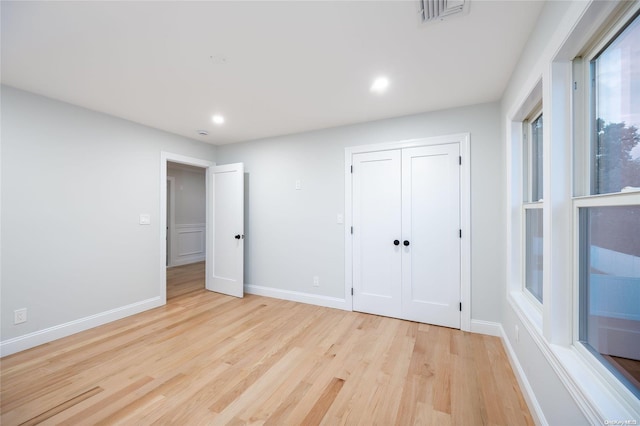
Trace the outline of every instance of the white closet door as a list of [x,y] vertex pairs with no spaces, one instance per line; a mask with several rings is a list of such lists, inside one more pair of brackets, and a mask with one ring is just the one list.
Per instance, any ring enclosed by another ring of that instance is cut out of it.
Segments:
[[442,145],[403,149],[402,154],[403,169],[402,174],[402,224],[403,242],[407,241],[409,245],[402,245],[403,256],[402,317],[410,320],[460,329],[460,235],[460,183],[459,144],[446,144]]
[[208,167],[209,183],[209,189],[212,193],[213,206],[210,212],[209,222],[207,252],[206,289],[238,297],[243,297],[244,282],[243,284],[244,224],[244,169],[242,163]]
[[353,288],[354,292],[353,310],[393,317],[401,317],[401,245],[394,245],[394,240],[401,240],[401,155],[399,150],[356,154],[353,157],[353,225]]

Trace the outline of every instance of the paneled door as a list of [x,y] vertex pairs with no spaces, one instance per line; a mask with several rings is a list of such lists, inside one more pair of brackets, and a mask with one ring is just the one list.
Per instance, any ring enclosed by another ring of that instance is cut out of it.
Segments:
[[353,254],[354,259],[353,280],[354,291],[353,310],[393,317],[401,317],[401,249],[400,245],[401,215],[401,151],[395,150],[359,154],[353,155],[353,221],[354,225]]
[[353,228],[353,310],[456,328],[460,328],[460,189],[459,142],[375,152],[353,154],[352,200]]
[[208,190],[212,192],[211,198],[213,206],[208,206],[209,221],[208,221],[206,277],[206,289],[238,297],[243,297],[244,284],[243,280],[244,238],[244,169],[242,163],[208,167]]
[[402,152],[402,224],[403,244],[410,243],[403,246],[402,261],[403,265],[402,306],[402,318],[425,323],[434,324],[460,329],[460,181],[459,144],[447,144],[405,149]]

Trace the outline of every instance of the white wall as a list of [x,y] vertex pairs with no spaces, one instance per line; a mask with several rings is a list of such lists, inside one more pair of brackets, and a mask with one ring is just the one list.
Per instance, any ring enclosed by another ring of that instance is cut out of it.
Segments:
[[[56,326],[72,323],[71,329],[81,327],[83,322],[96,325],[102,318],[111,319],[153,306],[159,299],[159,275],[161,231],[159,225],[160,207],[160,152],[166,151],[209,160],[215,160],[215,147],[109,116],[11,88],[2,86],[2,228],[1,310],[3,351],[19,349],[39,338],[60,337],[65,331]],[[13,326],[13,311],[19,308],[28,308],[28,322]],[[140,212],[151,214],[151,226],[138,225]],[[44,331],[45,337],[31,334]]]
[[[493,321],[500,320],[501,300],[498,296],[503,288],[504,250],[503,219],[504,215],[502,187],[504,162],[502,156],[498,123],[498,104],[492,103],[335,128],[218,147],[217,164],[244,162],[246,175],[245,283],[280,290],[300,292],[338,298],[344,297],[344,226],[336,223],[336,215],[344,212],[344,147],[466,132],[471,132],[471,163],[472,318]],[[316,274],[320,279],[320,286],[316,288],[311,285]],[[301,180],[301,190],[295,190],[295,180]]]
[[189,168],[173,163],[168,163],[167,172],[167,176],[175,177],[175,224],[205,224],[206,204],[205,190],[206,184],[205,169],[195,169]]

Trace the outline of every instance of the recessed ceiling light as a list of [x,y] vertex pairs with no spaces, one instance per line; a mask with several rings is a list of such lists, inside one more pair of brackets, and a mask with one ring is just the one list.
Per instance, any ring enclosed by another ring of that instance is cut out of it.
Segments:
[[389,81],[387,77],[382,76],[375,79],[370,89],[372,92],[377,93],[383,93],[387,89],[389,85]]
[[220,125],[224,123],[225,121],[224,117],[221,115],[220,115],[217,114],[212,116],[212,120],[214,124]]

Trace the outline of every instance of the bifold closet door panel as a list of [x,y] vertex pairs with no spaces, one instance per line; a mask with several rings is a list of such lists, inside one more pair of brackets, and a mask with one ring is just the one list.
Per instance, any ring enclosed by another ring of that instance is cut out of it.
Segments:
[[401,239],[401,151],[395,150],[357,154],[353,155],[353,175],[352,179],[353,189],[353,285],[354,292],[353,310],[401,318],[401,244],[395,246],[393,241]]

